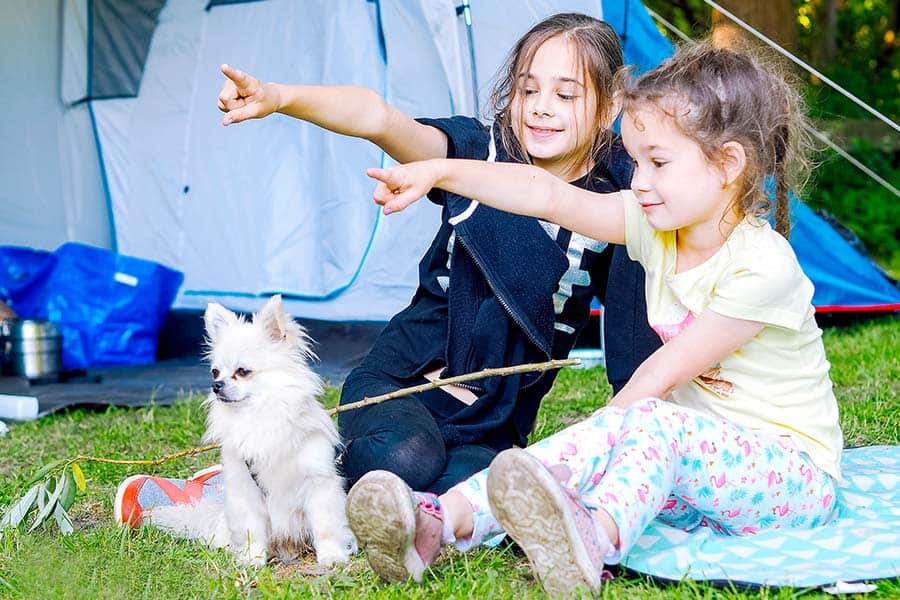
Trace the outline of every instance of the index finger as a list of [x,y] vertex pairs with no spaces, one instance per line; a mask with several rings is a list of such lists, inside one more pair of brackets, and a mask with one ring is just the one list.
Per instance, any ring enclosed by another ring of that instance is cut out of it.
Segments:
[[246,73],[240,70],[233,68],[227,64],[222,64],[220,67],[221,72],[232,81],[236,84],[239,89],[246,89],[250,84],[252,78]]
[[389,174],[387,169],[381,168],[367,168],[366,173],[368,177],[372,178],[384,183],[387,183],[389,179]]

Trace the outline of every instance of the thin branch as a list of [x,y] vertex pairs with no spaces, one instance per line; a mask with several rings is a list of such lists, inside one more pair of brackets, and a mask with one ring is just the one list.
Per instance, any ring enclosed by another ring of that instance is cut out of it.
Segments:
[[480,371],[452,377],[445,379],[436,379],[425,384],[404,388],[385,394],[369,398],[364,398],[360,401],[336,407],[326,412],[330,415],[377,404],[389,400],[440,387],[495,376],[503,376],[528,372],[543,371],[582,364],[580,359],[564,359],[538,363],[530,363],[508,367],[484,369]]
[[147,460],[137,460],[115,459],[79,455],[72,459],[66,464],[81,461],[87,461],[114,464],[158,465],[169,461],[218,449],[220,445],[207,445],[209,446],[198,447],[167,455],[157,459]]

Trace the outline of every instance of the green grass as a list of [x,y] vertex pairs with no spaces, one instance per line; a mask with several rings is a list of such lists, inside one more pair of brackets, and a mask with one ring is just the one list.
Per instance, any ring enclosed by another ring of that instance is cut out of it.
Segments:
[[[423,585],[387,584],[377,579],[359,554],[349,565],[324,573],[310,560],[291,567],[267,567],[257,571],[237,567],[225,551],[212,551],[198,544],[174,539],[150,528],[129,532],[112,524],[112,500],[117,483],[140,468],[84,463],[88,491],[79,495],[71,511],[77,532],[63,539],[54,525],[31,534],[8,530],[0,540],[0,597],[23,598],[322,598],[543,598],[523,556],[510,546],[461,554],[449,549]],[[173,406],[107,410],[102,412],[76,410],[12,427],[11,432],[0,440],[0,507],[5,507],[22,492],[29,476],[47,461],[84,454],[116,458],[152,458],[199,445],[205,418],[198,398],[187,398]],[[900,319],[886,318],[848,327],[827,329],[824,335],[848,446],[900,443]],[[546,436],[585,416],[611,396],[602,369],[564,371],[542,406],[534,439]],[[746,598],[781,599],[828,597],[820,592],[790,589],[743,592],[690,582],[669,586],[635,576],[620,576],[603,587],[603,598]],[[174,461],[155,468],[154,474],[182,477],[217,460],[215,452]],[[900,582],[878,581],[878,590],[866,597],[900,598]],[[331,388],[324,401],[331,407],[337,402],[337,390]]]

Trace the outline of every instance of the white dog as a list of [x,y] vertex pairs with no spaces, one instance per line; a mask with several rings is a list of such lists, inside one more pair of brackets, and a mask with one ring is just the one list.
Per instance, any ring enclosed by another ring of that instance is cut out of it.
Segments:
[[159,507],[152,512],[152,524],[189,538],[200,539],[216,547],[229,547],[243,564],[262,565],[273,555],[285,560],[294,559],[299,548],[312,544],[320,566],[347,561],[357,547],[345,515],[345,491],[334,464],[338,435],[332,420],[318,401],[322,388],[321,380],[306,364],[311,357],[310,341],[303,328],[282,311],[280,296],[275,296],[249,322],[216,303],[209,304],[204,316],[213,389],[206,401],[208,412],[206,439],[221,445],[225,504],[204,500],[190,506]]

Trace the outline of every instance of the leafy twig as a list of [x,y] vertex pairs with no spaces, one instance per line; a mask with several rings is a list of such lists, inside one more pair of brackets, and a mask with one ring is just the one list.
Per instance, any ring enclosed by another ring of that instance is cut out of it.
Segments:
[[113,459],[81,455],[65,460],[52,462],[42,467],[31,479],[28,484],[32,486],[4,515],[0,521],[0,537],[6,528],[14,528],[25,522],[29,514],[36,511],[36,515],[32,521],[28,533],[33,531],[52,516],[64,535],[72,534],[73,528],[68,511],[74,503],[76,489],[83,492],[86,488],[86,480],[78,461],[116,464],[158,465],[168,461],[217,449],[219,445],[208,445],[167,455],[160,458],[147,460]]
[[[155,466],[173,460],[217,449],[219,445],[208,445],[178,452],[155,459],[113,459],[79,454],[73,458],[54,461],[40,468],[26,485],[31,486],[20,499],[15,502],[0,519],[0,537],[6,528],[15,528],[24,523],[31,512],[37,512],[28,531],[33,531],[52,516],[64,535],[72,534],[73,526],[68,511],[74,503],[76,491],[86,491],[86,479],[78,462],[96,462],[110,464]],[[334,408],[328,411],[329,415],[364,407],[431,389],[489,377],[555,369],[581,364],[579,359],[566,359],[489,369],[444,379],[437,379],[425,384],[409,387]]]

